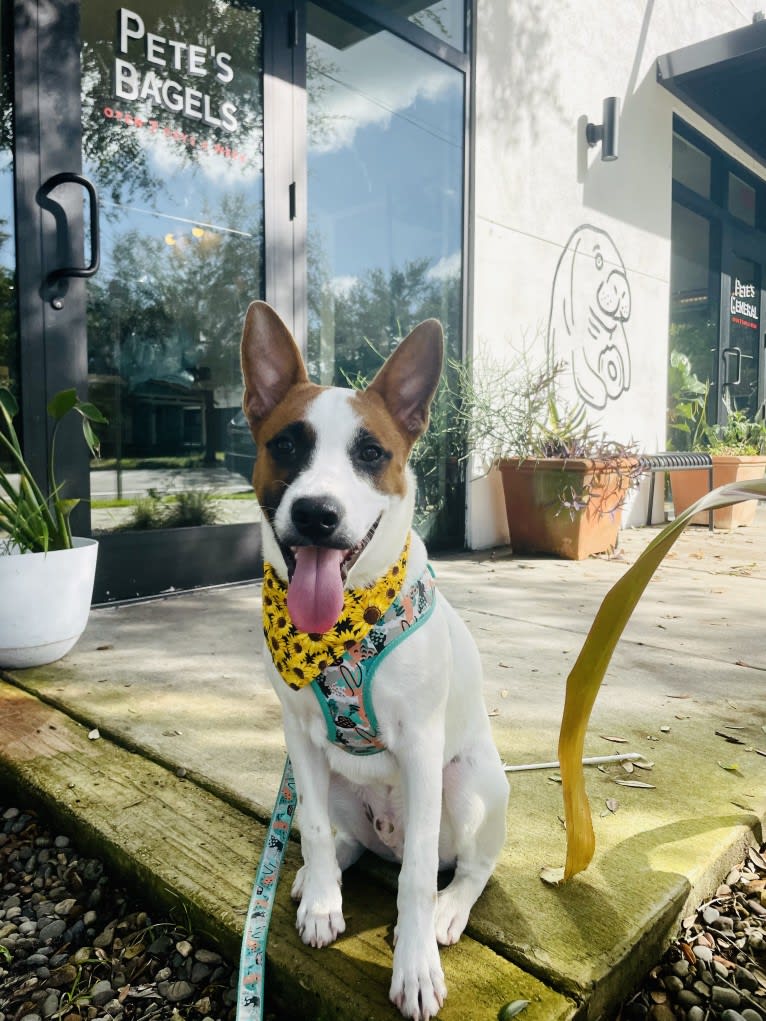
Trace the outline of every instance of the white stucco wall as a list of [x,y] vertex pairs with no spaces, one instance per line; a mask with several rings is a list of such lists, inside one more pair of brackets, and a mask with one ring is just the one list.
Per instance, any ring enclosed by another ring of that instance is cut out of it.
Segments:
[[[557,266],[564,255],[556,287],[554,317],[561,317],[561,304],[571,303],[555,338],[555,356],[587,367],[607,344],[616,363],[611,390],[620,392],[619,373],[630,363],[630,385],[618,396],[604,396],[593,376],[580,389],[592,397],[588,413],[614,440],[635,440],[647,453],[664,449],[670,255],[672,116],[676,111],[723,148],[757,171],[757,166],[656,83],[655,62],[658,55],[751,23],[756,6],[719,0],[628,0],[612,5],[595,0],[566,0],[550,6],[539,0],[478,0],[473,98],[474,178],[472,200],[471,344],[474,352],[488,351],[498,359],[535,336],[535,348],[544,360]],[[474,549],[508,541],[500,483],[494,474],[468,482],[468,543]],[[619,160],[602,163],[599,147],[587,148],[585,122],[601,123],[602,98],[617,95],[621,101]],[[601,317],[616,332],[587,341],[587,303],[598,303],[595,293],[602,285],[614,295],[623,278],[628,284],[619,298],[625,321]],[[579,252],[598,242],[605,260],[601,272],[583,271],[563,253],[569,239],[586,224],[593,228],[574,235]],[[572,372],[568,373],[570,396],[580,401]],[[646,509],[636,509],[627,523],[642,522]]]

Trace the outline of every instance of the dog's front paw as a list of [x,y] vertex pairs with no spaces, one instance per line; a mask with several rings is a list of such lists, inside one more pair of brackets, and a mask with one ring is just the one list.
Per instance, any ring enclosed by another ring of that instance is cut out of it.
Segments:
[[316,947],[322,947],[331,944],[346,929],[342,911],[342,900],[340,886],[336,883],[334,887],[314,888],[302,877],[301,901],[297,913],[296,926],[304,943]]
[[400,937],[395,946],[390,999],[399,1009],[405,1018],[410,1018],[414,1021],[428,1021],[437,1015],[445,1000],[447,993],[436,941],[432,939],[430,948],[425,948],[421,943],[407,947],[407,941]]
[[440,945],[450,945],[457,943],[466,926],[472,904],[450,886],[439,893],[435,917],[436,938]]

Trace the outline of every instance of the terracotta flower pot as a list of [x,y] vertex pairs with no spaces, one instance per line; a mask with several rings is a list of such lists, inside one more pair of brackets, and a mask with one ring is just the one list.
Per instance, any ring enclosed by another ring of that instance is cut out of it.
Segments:
[[[625,473],[605,468],[603,462],[581,459],[525,459],[509,458],[499,462],[503,483],[511,546],[515,552],[549,553],[568,559],[578,560],[615,548],[621,520],[621,508],[630,483],[630,462],[625,462]],[[562,496],[570,487],[575,493],[590,492],[590,498],[584,508],[572,511],[562,504]]]
[[[766,471],[766,456],[743,456],[713,455],[713,488],[730,483],[761,478]],[[670,472],[674,510],[676,517],[709,491],[708,469]],[[731,529],[752,523],[756,513],[757,501],[753,500],[718,509],[714,513],[714,527],[721,529]],[[695,515],[691,523],[697,525],[708,525],[708,513]]]

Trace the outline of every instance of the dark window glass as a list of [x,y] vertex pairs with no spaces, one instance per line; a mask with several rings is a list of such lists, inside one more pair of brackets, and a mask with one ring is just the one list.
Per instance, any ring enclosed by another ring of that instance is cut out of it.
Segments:
[[672,170],[674,179],[700,195],[709,199],[711,192],[711,157],[678,134],[674,133],[673,140]]
[[[689,359],[691,371],[703,384],[715,378],[715,361],[717,357],[719,325],[719,276],[711,272],[711,222],[678,203],[673,203],[672,217],[671,298],[669,340],[670,353],[679,352]],[[676,448],[688,448],[691,438],[689,434],[671,430],[671,441]],[[670,393],[670,414],[683,395]],[[714,412],[710,405],[709,401],[708,413]]]
[[730,172],[728,176],[728,211],[743,222],[751,226],[755,226],[756,216],[756,189],[735,174]]
[[189,0],[132,0],[128,8],[101,0],[82,0],[83,170],[96,182],[101,196],[102,267],[88,288],[88,363],[90,396],[111,420],[102,440],[103,463],[92,473],[93,529],[252,520],[257,514],[254,498],[230,499],[248,490],[254,450],[240,410],[242,389],[238,347],[244,313],[250,300],[263,296],[263,147],[261,22],[258,10],[234,3],[203,4]]

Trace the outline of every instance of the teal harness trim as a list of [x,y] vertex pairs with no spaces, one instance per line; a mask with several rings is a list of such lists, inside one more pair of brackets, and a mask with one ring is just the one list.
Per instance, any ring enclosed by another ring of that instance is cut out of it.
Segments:
[[296,788],[289,755],[286,760],[278,796],[274,808],[259,864],[246,919],[241,948],[236,1021],[262,1021],[264,1009],[264,978],[267,936],[281,867],[287,845],[295,808]]
[[363,639],[347,650],[339,661],[326,669],[311,685],[325,718],[328,740],[349,753],[363,755],[376,754],[387,749],[379,736],[377,718],[373,706],[372,687],[376,673],[383,660],[406,638],[429,619],[435,604],[435,582],[430,565],[407,591],[398,595],[384,614]]

